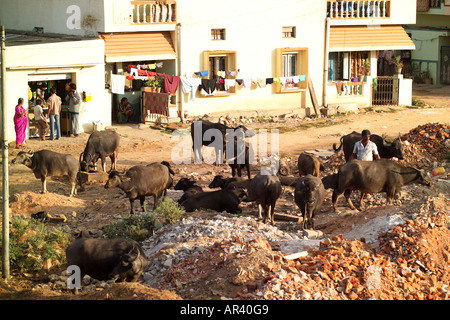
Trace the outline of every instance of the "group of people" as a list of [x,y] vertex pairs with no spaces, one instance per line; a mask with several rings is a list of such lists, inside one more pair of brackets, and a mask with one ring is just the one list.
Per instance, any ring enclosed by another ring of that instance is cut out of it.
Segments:
[[[45,141],[45,136],[50,132],[50,140],[58,140],[61,136],[60,118],[62,101],[58,95],[55,86],[50,89],[51,96],[46,101],[44,98],[44,93],[48,87],[44,84],[37,89],[36,100],[34,108],[34,115],[37,125],[39,136],[41,141]],[[79,122],[79,115],[82,99],[80,93],[77,91],[76,84],[71,83],[67,85],[68,94],[65,100],[69,103],[69,108],[71,127],[71,137],[77,137],[80,135]],[[20,148],[25,145],[27,141],[26,139],[27,135],[26,132],[28,125],[28,120],[23,98],[19,98],[17,106],[15,107],[14,122],[16,137],[16,148]],[[46,116],[44,113],[43,108],[44,102],[48,107],[48,112]]]

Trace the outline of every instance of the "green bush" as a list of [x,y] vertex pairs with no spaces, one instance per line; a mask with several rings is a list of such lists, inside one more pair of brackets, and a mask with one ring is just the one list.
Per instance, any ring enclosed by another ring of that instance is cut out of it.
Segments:
[[50,227],[43,222],[34,219],[14,218],[11,220],[10,235],[10,246],[9,250],[10,258],[11,270],[25,273],[34,272],[50,267],[65,264],[65,250],[70,242],[67,234],[60,228],[54,227]]
[[150,212],[145,211],[144,213],[140,214],[129,215],[120,221],[116,221],[104,226],[103,230],[105,237],[110,238],[125,237],[130,238],[136,241],[141,241],[153,235],[154,231],[161,228],[164,222],[173,223],[177,222],[185,212],[183,208],[175,201],[167,197],[165,197],[154,211]]
[[158,206],[154,211],[154,212],[159,218],[163,219],[169,223],[172,224],[177,222],[185,212],[184,208],[177,203],[177,202],[172,199],[168,197],[164,197],[162,201],[160,202]]
[[115,221],[103,227],[105,237],[110,238],[117,238],[119,237],[130,238],[136,241],[141,241],[153,235],[154,230],[158,229],[162,227],[162,223],[157,219],[155,214],[151,212],[146,212],[142,214],[129,215],[120,221]]

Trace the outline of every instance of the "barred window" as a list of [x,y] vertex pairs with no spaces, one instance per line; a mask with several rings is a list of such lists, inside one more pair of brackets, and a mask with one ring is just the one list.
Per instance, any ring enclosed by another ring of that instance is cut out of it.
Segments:
[[211,40],[225,40],[225,33],[226,35],[225,29],[211,29]]

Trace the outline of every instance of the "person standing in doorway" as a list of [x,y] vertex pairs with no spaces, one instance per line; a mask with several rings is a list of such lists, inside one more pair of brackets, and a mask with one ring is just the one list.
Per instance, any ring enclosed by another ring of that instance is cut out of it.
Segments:
[[78,93],[76,84],[72,83],[70,83],[69,88],[69,93],[66,99],[69,103],[69,110],[71,122],[71,137],[78,137],[80,132],[79,127],[79,115],[81,104],[81,95]]
[[60,120],[61,106],[61,99],[56,93],[57,91],[55,87],[52,87],[50,91],[51,95],[47,101],[48,107],[49,107],[48,112],[48,113],[50,120],[50,140],[54,140],[55,130],[56,128],[56,140],[58,140],[61,136]]
[[45,137],[48,133],[49,129],[49,125],[48,125],[46,116],[44,114],[42,106],[42,100],[38,98],[36,100],[36,104],[34,107],[34,118],[37,123],[37,125],[39,136],[41,141],[45,141]]
[[16,148],[20,148],[25,145],[27,141],[26,138],[26,133],[28,122],[26,109],[23,107],[24,101],[23,97],[18,99],[18,104],[15,108],[14,121],[15,130],[16,134]]
[[[356,159],[366,161],[373,161],[373,159],[380,159],[380,158],[376,144],[370,140],[370,134],[371,134],[369,130],[366,129],[362,131],[362,140],[355,143],[352,154],[350,157],[350,160]],[[362,206],[365,193],[361,193],[360,206]]]

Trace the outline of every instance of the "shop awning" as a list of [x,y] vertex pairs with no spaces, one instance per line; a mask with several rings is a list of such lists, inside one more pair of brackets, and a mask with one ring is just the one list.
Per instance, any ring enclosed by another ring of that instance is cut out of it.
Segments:
[[106,62],[114,62],[135,61],[150,60],[171,59],[175,59],[175,49],[170,32],[166,31],[161,32],[142,32],[106,33],[99,33],[99,37],[105,41],[105,54]]
[[380,26],[330,26],[329,49],[330,52],[359,51],[386,50],[415,50],[415,45],[402,26],[398,25]]

